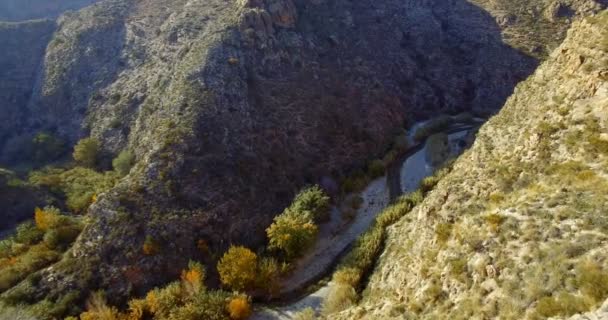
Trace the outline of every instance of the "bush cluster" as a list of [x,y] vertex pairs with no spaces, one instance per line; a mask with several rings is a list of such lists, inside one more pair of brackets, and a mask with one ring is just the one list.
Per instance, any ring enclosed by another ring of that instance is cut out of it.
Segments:
[[32,273],[57,261],[81,232],[82,224],[78,219],[61,214],[57,208],[47,207],[42,209],[36,207],[34,221],[25,222],[17,227],[16,234],[7,239],[0,241],[0,292],[9,289]]
[[191,262],[186,270],[182,271],[181,280],[173,282],[162,288],[157,288],[150,291],[143,298],[130,300],[128,304],[128,310],[121,311],[115,307],[108,305],[103,293],[95,293],[88,299],[87,310],[80,315],[80,320],[139,320],[148,319],[171,320],[197,320],[201,319],[218,320],[239,320],[246,319],[251,313],[251,305],[250,300],[247,296],[231,294],[223,291],[215,290],[207,290],[204,284],[205,280],[205,272],[203,266],[196,262]]
[[251,290],[257,290],[261,291],[271,297],[278,292],[279,286],[278,279],[281,273],[281,268],[278,262],[274,258],[266,257],[259,258],[253,251],[241,246],[232,246],[223,256],[218,263],[217,268],[221,280],[223,285],[236,291],[245,292]]
[[284,254],[286,259],[291,260],[301,255],[314,244],[318,231],[311,213],[307,211],[297,212],[288,209],[280,215],[274,218],[274,221],[266,231],[269,241],[268,249],[277,250]]
[[109,190],[115,185],[119,178],[118,174],[112,171],[100,173],[88,168],[77,167],[69,170],[54,168],[48,168],[30,173],[29,181],[35,185],[46,187],[52,192],[65,197],[68,208],[76,213],[83,213],[95,199],[96,195],[100,194]]

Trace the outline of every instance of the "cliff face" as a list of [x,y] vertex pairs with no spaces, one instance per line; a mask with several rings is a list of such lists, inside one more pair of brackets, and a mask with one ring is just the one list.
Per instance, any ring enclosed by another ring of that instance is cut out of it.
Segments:
[[481,128],[474,146],[455,163],[452,171],[418,207],[391,228],[385,249],[365,291],[361,304],[335,316],[342,319],[410,317],[456,319],[482,318],[531,319],[550,317],[565,317],[597,308],[608,298],[608,220],[606,215],[608,182],[608,11],[574,24],[565,41],[529,79],[517,86],[501,112]]
[[[174,278],[191,257],[211,263],[213,256],[203,256],[195,244],[204,239],[218,253],[232,243],[254,246],[263,242],[265,228],[299,188],[324,176],[339,178],[343,171],[360,166],[386,149],[393,135],[405,122],[443,112],[467,110],[492,111],[500,107],[518,81],[525,78],[536,65],[536,60],[505,45],[495,17],[467,1],[406,1],[214,0],[105,0],[85,9],[62,16],[44,57],[44,65],[35,82],[32,96],[24,107],[28,113],[16,135],[41,130],[55,133],[71,143],[88,134],[100,139],[107,159],[128,148],[136,155],[137,163],[129,175],[113,190],[100,196],[90,210],[91,221],[68,256],[84,267],[95,269],[95,273],[81,279],[84,273],[68,269],[73,260],[46,271],[38,286],[41,291],[58,292],[94,284],[109,290],[109,296],[118,299]],[[157,256],[144,256],[141,249],[145,236],[153,237],[161,249]],[[146,278],[127,279],[127,272],[136,267]]]

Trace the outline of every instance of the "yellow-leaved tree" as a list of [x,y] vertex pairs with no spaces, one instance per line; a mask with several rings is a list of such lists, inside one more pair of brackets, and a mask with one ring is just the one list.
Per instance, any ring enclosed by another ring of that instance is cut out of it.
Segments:
[[233,289],[233,290],[242,291],[255,287],[258,259],[256,254],[247,248],[240,246],[232,246],[223,256],[218,263],[217,268],[220,275],[220,278],[223,284]]

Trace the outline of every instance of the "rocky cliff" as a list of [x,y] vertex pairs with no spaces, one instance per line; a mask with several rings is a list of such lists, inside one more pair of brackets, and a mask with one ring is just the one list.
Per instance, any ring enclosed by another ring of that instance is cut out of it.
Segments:
[[[45,52],[43,66],[33,83],[31,96],[23,107],[28,115],[1,145],[13,145],[16,136],[38,131],[50,132],[72,143],[88,134],[101,141],[106,160],[127,148],[136,156],[137,164],[114,190],[99,196],[89,211],[90,223],[64,261],[44,272],[37,285],[38,297],[58,295],[72,289],[105,288],[116,300],[174,278],[191,257],[212,263],[216,254],[203,255],[195,244],[202,239],[218,254],[233,242],[256,246],[263,241],[265,229],[298,189],[327,175],[337,179],[386,150],[395,131],[409,121],[440,113],[467,110],[491,113],[499,108],[517,83],[531,73],[537,60],[503,43],[503,31],[493,15],[466,1],[402,1],[243,0],[235,1],[213,0],[107,0],[57,19],[57,28]],[[153,239],[159,248],[157,256],[145,256],[141,249],[145,238]],[[146,277],[130,277],[134,269]],[[74,270],[74,260],[82,268]]]
[[537,319],[549,317],[566,317],[598,308],[608,296],[608,218],[605,213],[608,208],[608,117],[608,11],[574,24],[565,41],[529,79],[519,85],[500,113],[481,128],[474,146],[456,161],[452,171],[420,205],[390,229],[385,248],[359,304],[331,318],[351,319],[428,318],[453,319]]

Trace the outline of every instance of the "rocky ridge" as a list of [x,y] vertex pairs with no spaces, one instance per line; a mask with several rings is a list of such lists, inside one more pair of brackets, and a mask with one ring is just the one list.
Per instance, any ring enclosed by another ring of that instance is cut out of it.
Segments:
[[[564,41],[529,79],[519,85],[500,113],[488,121],[479,131],[475,145],[457,160],[452,170],[419,206],[390,229],[385,248],[359,304],[329,318],[335,319],[440,318],[460,319],[483,318],[525,319],[564,318],[598,308],[608,296],[608,221],[605,213],[608,206],[605,195],[608,190],[608,117],[608,11],[575,24]],[[575,316],[575,320],[600,317],[602,310],[591,314]]]

